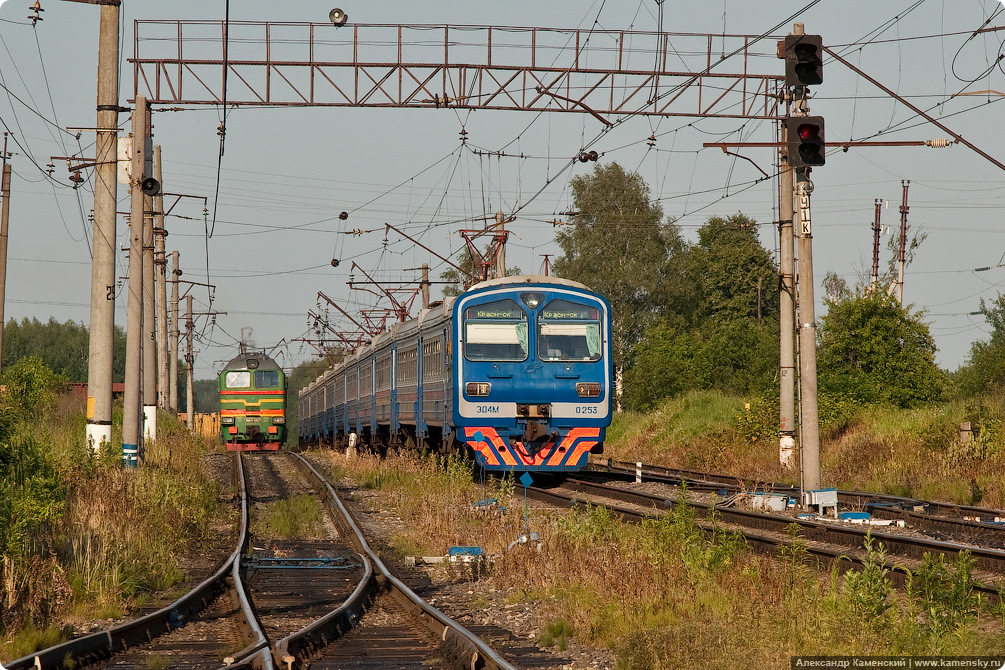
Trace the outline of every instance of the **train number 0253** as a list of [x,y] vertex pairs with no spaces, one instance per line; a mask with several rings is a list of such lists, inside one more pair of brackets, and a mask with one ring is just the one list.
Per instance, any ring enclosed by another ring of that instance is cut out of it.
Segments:
[[575,410],[576,414],[598,414],[598,406],[594,405],[578,405]]

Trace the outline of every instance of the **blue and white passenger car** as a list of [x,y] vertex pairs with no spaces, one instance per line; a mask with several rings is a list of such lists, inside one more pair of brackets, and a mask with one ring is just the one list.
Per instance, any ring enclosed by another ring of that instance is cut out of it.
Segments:
[[459,296],[421,311],[417,318],[396,325],[352,353],[300,392],[299,434],[302,442],[345,446],[354,431],[362,444],[380,447],[395,445],[435,448],[446,452],[462,447],[472,451],[479,465],[489,470],[572,471],[586,465],[589,453],[600,453],[612,415],[613,364],[611,354],[611,315],[609,302],[577,282],[544,276],[516,276],[481,282]]

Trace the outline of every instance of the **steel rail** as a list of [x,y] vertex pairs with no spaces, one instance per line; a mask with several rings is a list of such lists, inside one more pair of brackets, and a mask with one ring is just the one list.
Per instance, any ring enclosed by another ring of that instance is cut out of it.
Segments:
[[[772,482],[766,482],[720,473],[713,473],[677,468],[643,464],[643,474],[650,477],[657,476],[686,481],[689,486],[703,483],[717,483],[738,490],[740,486],[774,492],[798,495],[800,489],[795,485]],[[897,495],[847,490],[838,490],[839,501],[851,504],[864,504],[868,502],[886,502],[909,506],[924,506],[930,514],[953,515],[992,516],[1005,519],[1005,510],[953,503],[934,501],[926,501]],[[610,461],[610,464],[594,463],[590,465],[589,471],[602,472],[608,471],[634,475],[637,467],[635,463]],[[997,525],[975,522],[985,527],[998,528]]]
[[[381,589],[389,590],[396,601],[410,615],[422,623],[441,640],[441,650],[456,666],[476,670],[516,670],[516,668],[501,657],[478,637],[424,601],[399,579],[392,574],[369,545],[365,536],[326,478],[310,463],[300,455],[291,452],[301,466],[310,472],[323,487],[323,496],[333,511],[339,528],[359,552],[370,560],[378,573],[371,581]],[[288,654],[281,660],[291,668],[298,670],[303,667],[304,658]],[[293,649],[287,645],[288,652]]]
[[[234,580],[235,593],[245,617],[245,623],[253,632],[257,624],[251,610],[239,577],[239,564],[248,531],[248,499],[243,464],[237,459],[238,476],[241,504],[241,516],[238,542],[233,552],[218,570],[176,601],[155,612],[117,626],[56,645],[15,660],[5,666],[9,670],[64,670],[67,661],[72,661],[75,667],[109,657],[183,626],[192,615],[206,608],[213,600],[226,591],[228,575]],[[258,638],[252,646],[260,645],[264,636],[258,626]],[[269,658],[265,670],[273,669]]]

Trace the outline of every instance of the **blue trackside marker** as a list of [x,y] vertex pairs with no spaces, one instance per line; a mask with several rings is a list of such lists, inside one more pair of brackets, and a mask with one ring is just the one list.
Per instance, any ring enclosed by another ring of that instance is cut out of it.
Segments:
[[519,480],[524,487],[525,499],[525,532],[529,532],[528,508],[527,501],[527,488],[533,483],[533,479],[529,471],[525,471]]

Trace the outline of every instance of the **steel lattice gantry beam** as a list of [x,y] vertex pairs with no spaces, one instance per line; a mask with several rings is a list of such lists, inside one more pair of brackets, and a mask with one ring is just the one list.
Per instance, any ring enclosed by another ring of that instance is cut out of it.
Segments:
[[[145,95],[151,104],[193,105],[222,104],[225,78],[227,105],[254,106],[289,106],[446,107],[505,110],[591,112],[605,120],[631,114],[776,119],[782,75],[750,70],[779,70],[774,41],[747,35],[718,35],[516,27],[359,24],[337,28],[331,24],[203,21],[136,21],[134,32],[134,94]],[[737,53],[719,63],[723,54]]]

